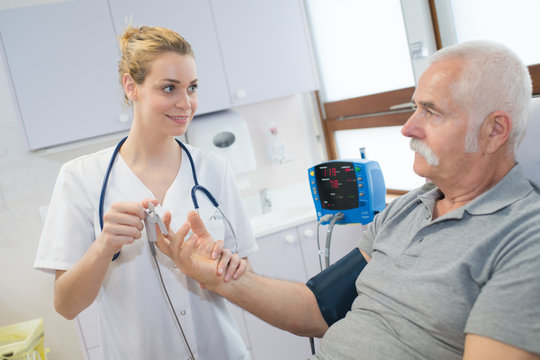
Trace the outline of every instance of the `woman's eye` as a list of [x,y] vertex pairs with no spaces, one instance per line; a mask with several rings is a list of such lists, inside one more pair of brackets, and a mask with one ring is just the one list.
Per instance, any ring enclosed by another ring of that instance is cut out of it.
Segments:
[[173,85],[169,85],[165,87],[164,86],[163,90],[168,93],[172,92],[174,90],[174,86]]
[[188,88],[190,92],[196,92],[197,88],[198,88],[198,84],[193,84],[195,85],[192,85]]

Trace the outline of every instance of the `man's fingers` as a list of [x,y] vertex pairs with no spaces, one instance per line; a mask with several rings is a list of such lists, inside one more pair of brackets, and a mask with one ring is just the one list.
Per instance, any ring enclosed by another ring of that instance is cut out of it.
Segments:
[[170,240],[172,249],[174,253],[177,257],[184,246],[185,241],[184,240],[190,231],[191,225],[189,222],[185,222],[178,230],[177,232],[172,232],[169,227],[169,234],[165,237]]
[[197,211],[191,210],[188,214],[188,220],[191,225],[193,232],[201,237],[209,235],[201,218]]

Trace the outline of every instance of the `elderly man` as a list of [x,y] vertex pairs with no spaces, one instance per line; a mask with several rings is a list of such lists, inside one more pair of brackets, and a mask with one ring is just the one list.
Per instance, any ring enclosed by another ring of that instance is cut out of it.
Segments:
[[[431,181],[394,201],[366,228],[358,247],[363,257],[369,261],[356,280],[357,296],[346,316],[329,327],[322,315],[315,295],[306,285],[267,278],[248,272],[235,281],[227,282],[216,276],[216,262],[211,260],[212,241],[195,213],[177,232],[159,240],[159,246],[189,276],[275,326],[303,336],[324,336],[316,359],[540,359],[540,189],[525,178],[513,155],[526,127],[531,91],[531,81],[526,67],[510,50],[493,42],[479,41],[451,46],[436,53],[421,78],[412,99],[417,109],[401,130],[403,135],[411,138],[411,147],[415,152],[414,171]],[[195,235],[187,241],[182,241],[191,226]]]

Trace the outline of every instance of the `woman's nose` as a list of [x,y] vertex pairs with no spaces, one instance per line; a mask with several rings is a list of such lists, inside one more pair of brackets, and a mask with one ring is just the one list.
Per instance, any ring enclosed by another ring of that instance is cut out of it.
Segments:
[[178,108],[185,109],[190,109],[191,107],[191,103],[188,95],[187,94],[183,94],[181,95],[180,95],[176,103],[176,107]]

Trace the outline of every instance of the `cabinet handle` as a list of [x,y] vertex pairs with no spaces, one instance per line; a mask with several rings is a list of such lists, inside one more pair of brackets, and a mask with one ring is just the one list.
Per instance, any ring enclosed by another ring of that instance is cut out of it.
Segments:
[[303,233],[304,237],[309,238],[313,237],[314,233],[313,230],[309,229],[305,229]]
[[129,122],[130,118],[129,116],[125,114],[121,114],[118,118],[119,121],[123,123]]
[[245,98],[246,94],[247,93],[243,90],[238,90],[235,94],[236,99],[241,100]]
[[291,244],[295,243],[296,239],[294,235],[288,234],[290,235],[286,235],[285,240],[285,242]]

